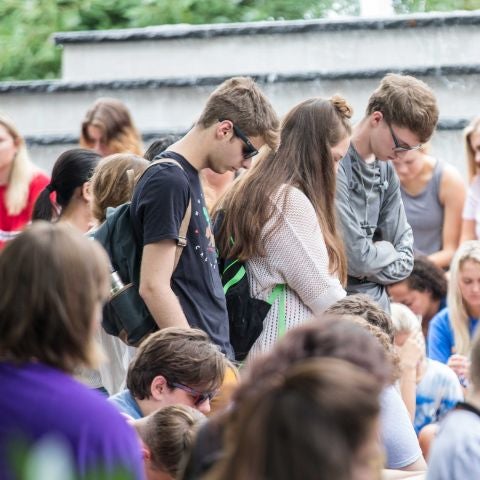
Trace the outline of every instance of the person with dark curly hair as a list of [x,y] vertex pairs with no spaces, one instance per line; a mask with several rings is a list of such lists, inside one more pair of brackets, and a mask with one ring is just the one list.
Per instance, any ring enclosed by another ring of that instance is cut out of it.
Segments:
[[431,319],[441,310],[446,306],[447,280],[444,271],[433,263],[426,257],[420,256],[415,258],[414,265],[411,275],[404,280],[400,282],[393,284],[388,287],[388,292],[392,302],[401,303],[410,308],[417,316],[421,317],[423,334],[427,337],[428,326]]

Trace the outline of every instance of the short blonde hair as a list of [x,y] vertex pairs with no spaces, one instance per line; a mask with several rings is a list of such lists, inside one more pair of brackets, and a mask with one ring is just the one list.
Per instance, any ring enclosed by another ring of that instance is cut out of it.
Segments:
[[171,405],[160,409],[150,415],[135,425],[140,437],[150,451],[152,464],[157,469],[167,473],[173,478],[177,478],[179,469],[186,454],[188,454],[193,446],[196,432],[199,426],[206,418],[202,413],[191,407],[184,405]]
[[370,97],[366,111],[367,116],[376,111],[381,112],[388,124],[393,124],[408,129],[419,137],[421,143],[427,142],[432,135],[438,121],[439,111],[434,93],[427,84],[411,76],[394,74],[390,73],[383,78],[379,86]]
[[396,335],[403,332],[413,333],[421,330],[421,324],[419,320],[415,314],[406,306],[402,304],[398,303],[391,303],[391,317],[392,323],[394,330],[394,334]]
[[480,129],[480,115],[471,121],[469,125],[465,128],[463,133],[464,139],[465,149],[467,160],[467,164],[469,177],[470,181],[476,175],[477,171],[477,166],[475,162],[474,153],[471,146],[470,140],[472,134]]
[[139,178],[149,165],[147,160],[134,154],[120,153],[108,156],[101,160],[95,169],[94,173],[91,180],[92,204],[92,212],[94,217],[100,222],[106,221],[106,211],[108,207],[115,207],[131,200],[134,186]]

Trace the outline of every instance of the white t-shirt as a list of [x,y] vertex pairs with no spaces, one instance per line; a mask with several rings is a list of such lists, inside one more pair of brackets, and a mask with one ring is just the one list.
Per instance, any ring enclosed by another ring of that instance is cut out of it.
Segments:
[[470,185],[468,190],[463,212],[462,216],[464,220],[475,220],[475,230],[476,238],[480,240],[480,175],[476,175],[473,179]]

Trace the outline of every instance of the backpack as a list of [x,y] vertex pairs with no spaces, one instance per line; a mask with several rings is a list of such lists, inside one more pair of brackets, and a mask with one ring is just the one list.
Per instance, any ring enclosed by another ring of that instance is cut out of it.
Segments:
[[[103,309],[102,326],[107,333],[118,337],[127,344],[131,346],[137,346],[150,334],[159,328],[158,327],[139,293],[140,271],[143,247],[138,244],[132,224],[131,206],[129,202],[112,209],[108,209],[106,220],[98,229],[91,233],[92,237],[101,244],[106,251],[110,259],[112,274],[112,286],[111,295]],[[179,238],[175,255],[174,270],[178,264],[183,249],[186,245],[186,236],[191,216],[191,200],[190,200],[179,230]],[[167,157],[152,162],[147,169],[158,163],[172,163],[183,170],[182,166],[177,161]]]
[[[229,322],[230,343],[234,351],[236,360],[241,361],[245,359],[253,345],[263,330],[263,322],[275,300],[280,297],[277,333],[280,338],[286,331],[285,308],[285,296],[286,290],[284,284],[276,285],[266,301],[250,297],[250,287],[245,263],[237,259],[225,259],[219,258],[218,262],[220,275],[226,300]],[[225,214],[221,211],[216,215],[213,228],[217,235]]]
[[286,330],[285,307],[285,284],[276,285],[266,301],[250,297],[250,288],[245,264],[237,259],[225,261],[221,273],[221,279],[225,295],[229,320],[230,342],[234,351],[236,360],[241,361],[245,359],[251,348],[263,330],[263,322],[275,300],[280,297],[277,333],[278,337],[282,336]]

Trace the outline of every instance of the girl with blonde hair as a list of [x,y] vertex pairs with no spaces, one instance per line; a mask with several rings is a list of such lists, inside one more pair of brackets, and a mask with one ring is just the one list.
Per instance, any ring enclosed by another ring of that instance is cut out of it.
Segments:
[[447,307],[436,315],[430,323],[428,335],[428,357],[446,363],[456,372],[462,382],[468,373],[469,357],[471,346],[471,340],[478,325],[478,320],[480,316],[480,241],[472,240],[461,245],[452,260],[447,298]]
[[128,109],[120,100],[113,98],[99,98],[95,102],[88,110],[82,124],[81,128],[80,145],[85,148],[91,148],[101,155],[105,156],[117,153],[131,153],[142,156],[143,147],[140,134],[135,126]]
[[480,159],[480,116],[474,119],[464,130],[464,138],[467,161],[468,172],[470,184],[463,212],[463,219],[461,237],[461,242],[469,240],[480,239]]
[[39,194],[49,182],[49,177],[30,161],[24,139],[12,121],[6,117],[0,115],[0,250],[6,242],[16,236],[31,219],[34,204]]
[[268,298],[277,285],[285,285],[284,293],[274,301],[263,323],[263,330],[252,348],[253,352],[269,350],[282,333],[281,323],[289,330],[311,318],[312,313],[319,313],[345,295],[342,285],[346,278],[346,262],[340,237],[337,231],[334,203],[335,196],[336,168],[349,146],[351,108],[341,96],[335,96],[330,99],[314,98],[301,102],[286,115],[282,125],[279,148],[258,159],[250,170],[238,179],[220,202],[214,216],[218,220],[217,245],[223,259],[237,259],[246,262],[251,297],[263,300]]

